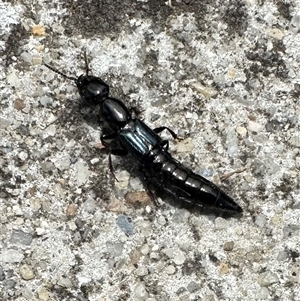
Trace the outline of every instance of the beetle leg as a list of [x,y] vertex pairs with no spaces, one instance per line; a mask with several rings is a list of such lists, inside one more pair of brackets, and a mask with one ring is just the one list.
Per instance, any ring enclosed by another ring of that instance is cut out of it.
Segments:
[[174,139],[177,139],[177,135],[174,131],[167,127],[163,126],[159,127],[158,127],[154,129],[154,132],[158,134],[159,133],[160,133],[164,130],[166,130],[171,134]]

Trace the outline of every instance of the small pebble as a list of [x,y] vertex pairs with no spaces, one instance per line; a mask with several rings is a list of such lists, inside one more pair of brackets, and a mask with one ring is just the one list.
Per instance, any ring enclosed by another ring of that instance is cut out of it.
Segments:
[[32,62],[32,56],[27,52],[25,51],[21,53],[20,56],[26,63],[31,64]]
[[36,25],[32,27],[32,31],[31,29],[33,35],[36,36],[45,36],[46,34],[45,29],[46,28],[40,25]]
[[2,266],[0,266],[0,281],[3,281],[5,278],[5,276]]
[[149,257],[150,257],[151,260],[158,261],[160,258],[159,254],[156,252],[151,252]]
[[299,13],[295,13],[291,20],[291,25],[292,25],[298,29],[300,29],[300,15]]
[[75,216],[78,209],[78,205],[74,204],[69,204],[66,210],[66,215],[69,217],[73,217]]
[[207,130],[203,132],[203,136],[205,140],[209,143],[213,144],[217,139],[218,138],[216,134],[212,131],[211,130]]
[[52,98],[48,96],[44,95],[45,96],[41,96],[39,100],[39,102],[40,102],[42,106],[47,107],[48,105],[52,105],[53,101],[53,98]]
[[13,289],[16,285],[16,281],[15,281],[12,279],[8,279],[5,283],[5,288],[8,289]]
[[232,251],[234,246],[234,242],[232,241],[227,241],[229,242],[225,242],[223,246],[223,249],[226,251]]
[[130,183],[129,181],[130,186],[132,189],[133,190],[141,190],[143,187],[143,185],[140,179],[141,178],[136,177],[132,177],[134,178],[130,178]]
[[45,162],[41,162],[40,164],[42,171],[47,173],[51,172],[55,169],[55,165],[50,161],[43,161]]
[[61,171],[68,170],[70,167],[70,158],[69,154],[66,154],[56,160],[54,162],[55,167]]
[[284,35],[283,31],[277,28],[269,28],[266,30],[266,34],[271,37],[278,40],[282,40],[284,36]]
[[9,84],[14,87],[19,88],[21,85],[20,80],[17,76],[14,71],[13,72],[7,75],[6,79]]
[[172,265],[167,266],[164,270],[165,272],[165,273],[169,275],[173,275],[176,271],[176,268]]
[[264,300],[269,298],[269,290],[265,287],[261,287],[259,291],[259,296],[257,297],[261,300]]
[[262,214],[260,214],[256,216],[255,219],[255,224],[260,227],[262,227],[260,228],[264,227],[267,221],[266,217]]
[[148,244],[144,244],[141,248],[140,250],[143,255],[147,255],[149,253],[150,249]]
[[187,153],[191,152],[194,148],[195,147],[192,139],[191,138],[187,138],[183,140],[181,140],[179,141],[176,146],[176,149],[178,153]]
[[95,199],[90,196],[89,196],[84,203],[83,203],[81,207],[82,211],[88,212],[89,213],[93,213],[95,212],[97,208],[97,204]]
[[228,264],[221,262],[220,267],[219,265],[219,270],[220,274],[227,274],[229,270],[229,268]]
[[143,266],[139,267],[138,267],[136,271],[136,275],[140,277],[142,277],[148,275],[148,271],[147,267]]
[[27,152],[23,151],[21,151],[20,153],[19,151],[18,158],[22,161],[23,161],[27,160],[28,156]]
[[247,129],[245,127],[239,126],[236,128],[236,132],[243,138],[245,138],[247,134]]
[[218,92],[215,90],[213,88],[204,86],[198,82],[197,82],[190,84],[204,96],[204,97],[209,98],[213,97],[213,96],[217,95]]
[[177,265],[181,265],[185,262],[186,258],[184,253],[180,251],[178,251],[177,253],[176,251],[175,257],[174,255],[173,262]]
[[45,288],[41,288],[38,293],[38,296],[39,300],[44,301],[45,301],[49,300],[50,296],[50,292]]
[[56,125],[52,124],[48,126],[45,130],[46,131],[44,131],[46,135],[53,137],[56,135]]
[[166,220],[164,216],[159,216],[157,220],[158,224],[162,225],[162,226],[166,224]]
[[8,263],[17,263],[22,261],[24,257],[24,256],[23,252],[13,249],[5,249],[7,250],[2,250],[0,254],[1,262]]
[[186,209],[176,209],[176,210],[173,215],[172,217],[172,221],[175,223],[183,224],[187,222],[190,216],[190,212]]
[[134,265],[138,264],[138,262],[139,262],[142,255],[142,254],[139,250],[135,249],[130,253],[131,264],[132,263]]
[[171,259],[172,257],[173,259],[174,253],[174,252],[172,248],[166,248],[162,250],[162,254],[163,252],[167,257]]
[[196,281],[192,281],[187,285],[187,289],[189,293],[193,293],[198,290],[200,289],[200,283],[194,282]]
[[117,224],[123,232],[127,235],[133,235],[135,231],[134,230],[134,226],[131,220],[128,216],[123,215],[119,215],[117,218],[116,222]]
[[284,261],[288,259],[289,257],[289,255],[286,251],[282,250],[284,251],[280,251],[277,256],[277,260],[280,261]]
[[107,251],[112,257],[116,257],[122,255],[122,253],[124,249],[124,244],[120,242],[108,242],[106,243]]
[[268,271],[259,275],[258,280],[259,285],[265,287],[267,287],[274,283],[279,282],[279,278],[278,278],[277,274],[274,273],[270,271]]
[[134,289],[133,296],[134,294],[134,300],[147,300],[148,298],[148,293],[145,288],[143,284],[141,283],[140,283],[136,285]]
[[120,213],[125,212],[127,209],[123,202],[114,197],[113,198],[107,206],[106,205],[106,210],[108,211]]
[[290,280],[291,282],[300,284],[300,269],[299,267],[295,267],[293,268],[292,268]]
[[69,277],[63,276],[65,277],[59,277],[61,278],[57,281],[57,285],[61,286],[59,287],[71,288],[72,286],[72,282]]
[[282,216],[277,214],[275,214],[271,219],[271,223],[276,226],[279,226],[281,224],[282,220]]
[[290,237],[295,236],[296,234],[298,235],[300,230],[300,226],[296,224],[290,224],[292,225],[288,225],[283,228],[283,230],[284,238],[286,239]]
[[32,64],[35,65],[41,65],[42,63],[42,57],[37,55],[33,55],[32,58]]
[[250,132],[254,132],[258,133],[264,129],[264,126],[256,122],[250,120],[248,123],[247,128]]
[[25,108],[26,105],[24,100],[19,98],[15,100],[14,103],[14,108],[18,110],[19,111],[20,111]]
[[32,235],[21,230],[13,230],[10,240],[11,243],[14,244],[26,245],[27,246],[31,245],[32,241]]
[[134,191],[126,194],[125,197],[126,202],[135,206],[139,206],[140,205],[144,207],[145,206],[151,202],[151,199],[147,192],[143,191]]
[[76,181],[78,186],[81,186],[87,182],[91,173],[87,164],[82,160],[78,160],[74,165],[74,168],[76,172],[75,178],[76,176]]
[[26,264],[25,264],[20,267],[20,273],[23,279],[26,280],[30,280],[34,278],[35,276],[35,275],[31,267]]
[[227,229],[229,225],[228,221],[221,217],[217,217],[215,220],[215,230],[220,230]]

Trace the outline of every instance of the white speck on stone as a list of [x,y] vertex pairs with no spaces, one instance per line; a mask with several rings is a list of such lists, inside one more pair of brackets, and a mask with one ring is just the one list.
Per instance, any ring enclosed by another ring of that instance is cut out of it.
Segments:
[[23,151],[21,151],[18,155],[19,159],[23,161],[25,161],[28,157],[28,156],[27,152]]
[[257,132],[255,133],[261,132],[264,128],[264,126],[256,122],[254,122],[250,120],[248,123],[247,128],[250,132]]
[[236,128],[236,132],[242,137],[245,138],[247,134],[247,129],[245,127],[239,126]]
[[152,211],[152,208],[151,207],[147,205],[145,209],[145,210],[149,215]]
[[91,164],[93,165],[99,162],[101,160],[98,158],[94,158],[90,160]]

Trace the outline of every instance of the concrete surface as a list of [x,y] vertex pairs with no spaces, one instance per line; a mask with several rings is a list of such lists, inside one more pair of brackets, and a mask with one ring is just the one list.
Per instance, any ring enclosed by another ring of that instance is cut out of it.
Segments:
[[[299,120],[300,70],[300,1],[251,0],[215,1],[34,1],[23,0],[7,2],[0,1],[0,63],[0,300],[170,300],[174,301],[197,300],[300,300],[300,216],[299,180],[300,158]],[[75,84],[41,65],[43,60],[71,77],[85,72],[83,49],[87,51],[91,72],[109,82],[111,94],[140,109],[142,118],[153,128],[164,124],[177,132],[182,139],[170,142],[170,150],[177,159],[220,186],[244,208],[243,216],[234,217],[206,210],[188,210],[176,205],[176,200],[158,200],[158,206],[149,202],[132,162],[122,158],[112,158],[119,182],[114,181],[108,167],[108,157],[100,143],[101,126],[93,109],[81,106]]]

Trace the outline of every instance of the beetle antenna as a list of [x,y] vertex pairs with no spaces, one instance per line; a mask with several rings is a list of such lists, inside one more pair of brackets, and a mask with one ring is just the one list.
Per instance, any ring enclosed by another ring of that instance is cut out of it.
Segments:
[[76,82],[77,80],[77,78],[68,76],[63,73],[60,71],[49,65],[45,63],[43,63],[46,67],[58,74],[62,76],[67,79],[72,80]]
[[90,70],[88,65],[88,61],[87,56],[86,48],[84,48],[84,55],[85,65],[86,71],[86,75],[87,77]]

